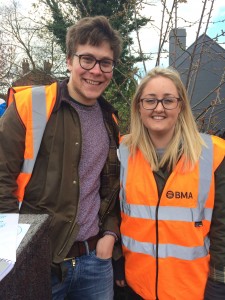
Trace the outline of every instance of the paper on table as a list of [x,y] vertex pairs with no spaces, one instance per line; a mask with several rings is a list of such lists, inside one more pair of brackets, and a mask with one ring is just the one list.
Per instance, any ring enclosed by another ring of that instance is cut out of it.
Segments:
[[15,262],[9,261],[4,259],[0,259],[0,281],[13,269]]
[[9,260],[15,262],[16,260],[16,250],[17,230],[18,226],[19,214],[12,213],[6,214],[2,213],[1,215],[0,213],[0,258],[3,259]]
[[30,226],[30,224],[18,224],[18,220],[19,214],[0,214],[0,281],[12,270],[16,261],[16,250],[18,247],[23,238],[27,232]]
[[16,243],[16,248],[18,248],[18,247],[21,242],[23,238],[26,234],[30,226],[30,224],[20,224],[22,223],[18,224],[17,232]]

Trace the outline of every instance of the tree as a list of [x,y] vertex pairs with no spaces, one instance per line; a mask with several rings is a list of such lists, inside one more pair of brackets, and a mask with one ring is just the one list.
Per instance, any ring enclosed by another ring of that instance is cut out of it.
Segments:
[[5,90],[10,83],[10,77],[9,75],[11,71],[14,59],[15,59],[15,48],[12,44],[8,42],[6,35],[3,31],[0,31],[0,86],[3,89],[0,95],[0,98],[3,97],[3,91],[5,91]]
[[2,44],[4,40],[4,50],[0,55],[8,58],[4,60],[5,69],[7,65],[7,72],[2,72],[1,75],[4,80],[11,83],[23,75],[22,66],[24,61],[29,65],[28,69],[33,70],[37,69],[44,70],[45,66],[51,66],[51,74],[56,77],[66,76],[66,70],[65,57],[57,43],[53,35],[41,21],[35,10],[33,12],[31,17],[22,13],[18,1],[12,1],[12,2],[2,7],[0,11],[1,28],[2,36],[8,38],[1,39]]

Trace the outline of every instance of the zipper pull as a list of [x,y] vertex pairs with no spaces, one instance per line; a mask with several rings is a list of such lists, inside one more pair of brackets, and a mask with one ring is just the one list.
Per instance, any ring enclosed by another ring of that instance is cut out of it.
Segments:
[[71,262],[72,260],[72,266],[75,267],[76,263],[76,262],[75,258],[72,258]]

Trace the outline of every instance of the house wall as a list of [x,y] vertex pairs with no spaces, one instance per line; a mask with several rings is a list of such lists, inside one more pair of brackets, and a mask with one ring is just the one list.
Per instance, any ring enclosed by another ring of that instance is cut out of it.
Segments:
[[[197,120],[200,131],[213,133],[219,135],[225,131],[225,81],[224,83],[225,75],[225,50],[207,36],[203,35],[197,40],[197,44],[192,45],[177,57],[176,64],[176,68],[179,72],[184,83],[187,88],[191,103],[192,110]],[[191,72],[188,71],[191,64]],[[190,79],[188,82],[188,74]],[[196,53],[193,55],[193,50]]]

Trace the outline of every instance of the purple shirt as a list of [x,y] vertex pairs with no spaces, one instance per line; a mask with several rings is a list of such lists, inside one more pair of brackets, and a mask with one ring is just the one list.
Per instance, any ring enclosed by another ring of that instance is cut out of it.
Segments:
[[98,214],[100,206],[100,197],[99,193],[100,183],[100,175],[107,158],[109,150],[109,138],[104,124],[102,112],[98,102],[97,102],[92,106],[86,106],[74,101],[71,103],[76,110],[80,118],[82,137],[82,149],[81,158],[79,166],[79,179],[80,191],[79,204],[77,218],[77,222],[80,226],[80,230],[77,236],[76,240],[81,241],[85,240],[92,236],[96,235],[99,231],[99,219]]

